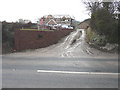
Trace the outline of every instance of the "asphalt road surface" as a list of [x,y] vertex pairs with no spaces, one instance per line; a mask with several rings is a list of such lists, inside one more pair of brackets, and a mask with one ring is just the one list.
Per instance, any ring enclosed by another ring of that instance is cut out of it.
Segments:
[[76,58],[66,58],[46,57],[33,58],[27,57],[9,57],[3,56],[3,69],[2,80],[3,78],[2,84],[3,88],[117,88],[118,86],[118,66],[117,59],[102,59]]
[[29,50],[22,52],[15,53],[2,56],[2,87],[5,88],[118,88],[118,58],[117,54],[114,54],[102,52],[93,48],[90,48],[85,42],[85,34],[84,30],[83,30],[78,30],[73,32],[68,36],[64,39],[59,42],[59,43],[46,48],[39,49],[33,50]]

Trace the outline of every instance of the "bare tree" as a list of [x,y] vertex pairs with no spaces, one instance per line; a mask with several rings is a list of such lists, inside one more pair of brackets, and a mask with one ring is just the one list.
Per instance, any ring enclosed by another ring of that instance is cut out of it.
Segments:
[[91,14],[96,12],[98,8],[99,9],[101,7],[101,3],[100,0],[83,0],[85,1],[81,1],[86,5],[87,11],[88,9],[91,13]]

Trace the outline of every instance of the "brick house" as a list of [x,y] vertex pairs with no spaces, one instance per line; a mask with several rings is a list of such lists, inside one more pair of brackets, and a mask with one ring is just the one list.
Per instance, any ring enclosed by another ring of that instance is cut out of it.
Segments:
[[56,21],[54,19],[51,19],[51,21],[50,19],[48,23],[47,21],[47,25],[57,25]]
[[90,19],[88,19],[78,24],[77,27],[79,29],[87,29],[85,28],[89,27],[90,23]]
[[[39,19],[38,24],[38,26],[51,26],[56,25],[60,26],[61,25],[72,25],[72,20],[74,20],[74,18],[69,15],[44,15],[43,17]],[[42,25],[41,25],[41,21],[42,21]]]

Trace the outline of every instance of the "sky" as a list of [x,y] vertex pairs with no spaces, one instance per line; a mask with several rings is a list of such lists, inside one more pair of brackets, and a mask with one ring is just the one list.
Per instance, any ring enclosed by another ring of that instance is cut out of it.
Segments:
[[81,0],[0,0],[0,21],[4,21],[5,20],[9,22],[14,22],[19,20],[17,19],[27,19],[33,21],[31,22],[36,22],[38,19],[39,18],[43,16],[44,15],[52,14],[53,15],[60,15],[64,14],[67,15],[74,16],[77,21],[82,21],[88,18],[90,18],[89,14],[88,16],[88,11],[87,11],[85,6],[82,2]]

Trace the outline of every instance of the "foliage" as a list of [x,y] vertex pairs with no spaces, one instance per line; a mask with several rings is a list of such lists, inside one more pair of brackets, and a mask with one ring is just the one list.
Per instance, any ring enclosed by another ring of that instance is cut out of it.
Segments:
[[90,28],[89,27],[87,31],[87,35],[86,39],[88,43],[91,43],[98,46],[104,46],[106,43],[106,37],[103,35],[99,35]]
[[2,43],[8,43],[9,45],[7,46],[11,46],[12,49],[14,46],[14,32],[13,28],[14,28],[13,24],[8,24],[8,23],[4,21],[3,23],[2,21]]
[[29,28],[33,25],[36,25],[34,23],[30,23],[26,24],[16,23],[18,22],[15,23],[11,22],[13,23],[9,23],[5,21],[3,21],[2,24],[2,44],[3,50],[1,51],[5,52],[9,52],[7,51],[12,52],[10,51],[14,50],[14,31],[16,28],[20,28],[24,27],[25,28]]
[[96,44],[95,45],[103,46],[107,43],[106,42],[105,36],[101,35],[94,34],[92,37],[91,42],[92,43]]
[[88,27],[86,34],[87,34],[86,41],[89,43],[90,42],[92,38],[94,33],[93,32],[90,27],[89,29]]
[[[86,3],[85,3],[88,9],[91,13],[91,19],[90,24],[91,30],[97,34],[99,36],[95,36],[97,37],[96,39],[100,42],[99,45],[103,45],[104,41],[105,43],[104,39],[106,39],[107,42],[112,43],[118,43],[118,20],[117,18],[119,17],[115,16],[119,13],[117,13],[118,9],[117,6],[118,8],[118,3],[114,2],[88,2]],[[104,36],[104,38],[102,37],[100,36]],[[95,38],[94,36],[93,38]]]
[[76,31],[77,26],[80,22],[75,20],[72,20],[72,25],[71,25]]

